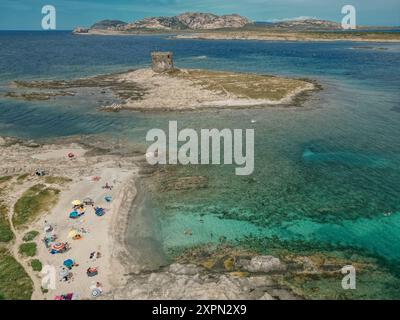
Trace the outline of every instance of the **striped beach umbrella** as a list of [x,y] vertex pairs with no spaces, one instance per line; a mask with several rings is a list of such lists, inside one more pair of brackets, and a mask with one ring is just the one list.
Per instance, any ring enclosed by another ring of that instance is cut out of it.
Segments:
[[57,251],[59,251],[65,248],[65,244],[63,243],[56,243],[52,245],[52,249],[53,249]]

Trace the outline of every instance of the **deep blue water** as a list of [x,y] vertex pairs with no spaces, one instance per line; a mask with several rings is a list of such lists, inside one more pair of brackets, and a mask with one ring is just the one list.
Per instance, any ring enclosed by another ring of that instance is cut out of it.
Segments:
[[[281,42],[178,40],[157,36],[73,36],[67,32],[0,32],[0,90],[6,90],[7,83],[16,79],[60,79],[86,76],[148,66],[150,51],[155,50],[173,50],[177,67],[202,68],[262,73],[311,78],[322,84],[324,90],[313,95],[301,109],[267,109],[193,113],[142,114],[137,112],[103,113],[97,111],[98,103],[97,99],[60,99],[56,102],[20,102],[8,99],[0,99],[0,135],[15,135],[24,137],[43,138],[83,134],[102,134],[125,137],[141,145],[148,129],[156,127],[167,128],[167,120],[178,120],[179,127],[209,128],[214,127],[249,128],[251,119],[256,119],[256,167],[252,178],[236,177],[232,166],[181,168],[181,174],[203,174],[210,178],[210,188],[194,192],[171,192],[154,199],[154,210],[162,221],[161,233],[166,249],[217,241],[221,235],[231,240],[250,235],[261,237],[274,235],[289,241],[303,240],[320,245],[322,251],[324,244],[358,247],[386,259],[400,260],[400,44],[336,42]],[[194,232],[190,238],[183,232],[189,228]],[[373,50],[377,47],[388,50]]]

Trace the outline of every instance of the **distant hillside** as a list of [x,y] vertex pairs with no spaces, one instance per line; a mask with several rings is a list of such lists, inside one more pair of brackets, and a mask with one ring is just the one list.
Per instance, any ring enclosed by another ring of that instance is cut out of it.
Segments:
[[225,15],[220,16],[209,13],[203,13],[189,12],[171,17],[151,17],[129,23],[126,23],[122,21],[114,20],[103,20],[93,25],[90,29],[97,30],[131,31],[144,29],[151,30],[205,30],[225,28],[240,28],[251,22],[248,19],[237,14]]
[[336,30],[341,29],[341,24],[335,22],[324,20],[315,19],[309,18],[311,19],[299,19],[277,22],[270,25],[275,28],[295,30]]
[[119,26],[123,26],[127,25],[127,23],[119,20],[102,20],[92,25],[90,29],[95,29],[100,30],[111,29]]
[[168,17],[164,16],[158,17],[150,17],[128,23],[118,20],[104,20],[96,23],[89,29],[77,28],[73,31],[76,33],[81,33],[93,31],[122,32],[159,31],[180,31],[230,29],[255,29],[301,31],[318,31],[337,30],[341,29],[341,25],[335,22],[310,18],[289,20],[276,22],[267,22],[259,21],[253,22],[246,18],[237,14],[221,15],[221,16],[210,13],[188,12],[176,16]]

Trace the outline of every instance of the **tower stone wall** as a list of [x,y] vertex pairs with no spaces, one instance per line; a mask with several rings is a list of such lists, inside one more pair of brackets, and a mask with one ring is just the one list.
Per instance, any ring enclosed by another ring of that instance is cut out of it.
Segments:
[[152,70],[157,73],[161,73],[173,70],[174,66],[173,65],[173,53],[171,52],[153,52],[151,53],[152,63]]

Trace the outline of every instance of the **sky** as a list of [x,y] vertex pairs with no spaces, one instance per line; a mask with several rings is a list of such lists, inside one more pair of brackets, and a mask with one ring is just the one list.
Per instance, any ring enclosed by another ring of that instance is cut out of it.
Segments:
[[116,19],[128,22],[151,16],[170,16],[189,11],[223,14],[238,13],[254,21],[274,21],[302,17],[313,17],[340,22],[342,18],[341,8],[345,5],[351,4],[356,8],[357,16],[357,24],[361,25],[382,26],[400,26],[400,0],[268,0],[44,0],[0,0],[0,30],[41,30],[42,10],[43,5],[52,5],[56,8],[57,30],[70,30],[77,26],[87,27],[100,20],[107,19]]

